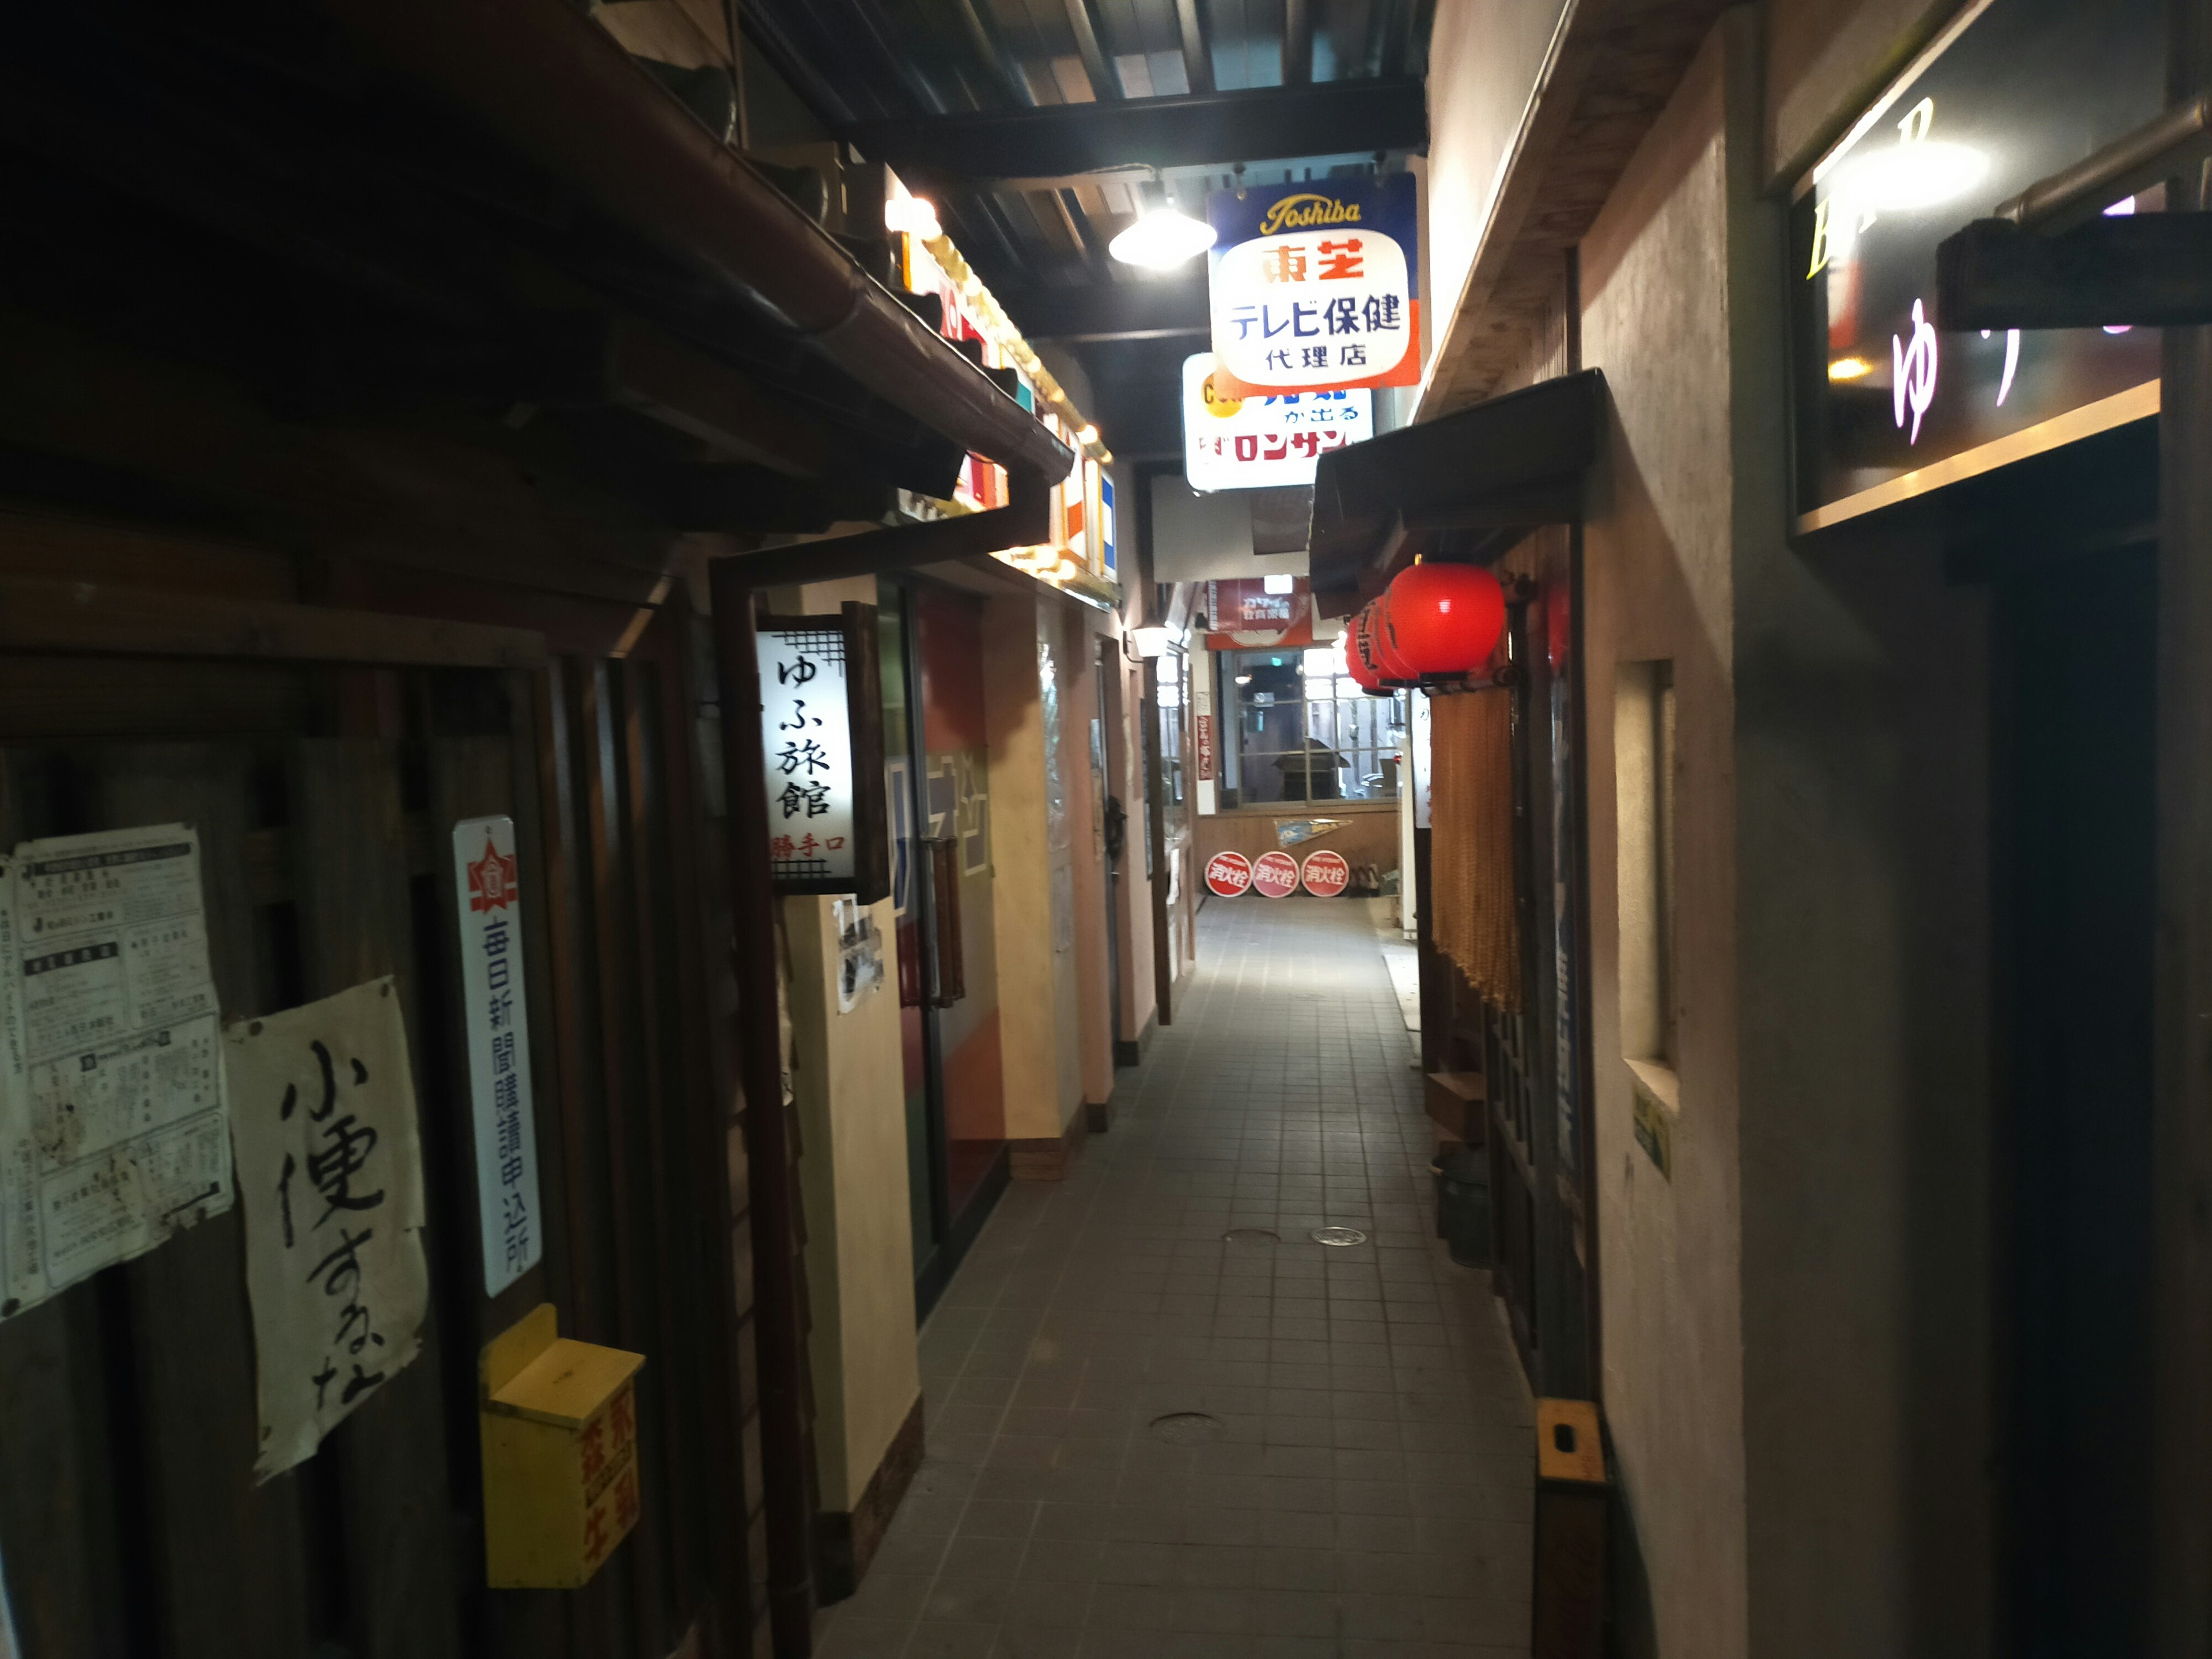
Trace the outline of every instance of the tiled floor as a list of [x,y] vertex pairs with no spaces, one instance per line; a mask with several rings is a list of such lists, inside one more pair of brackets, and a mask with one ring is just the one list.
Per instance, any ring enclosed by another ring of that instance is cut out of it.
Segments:
[[[1434,1237],[1427,1163],[1431,1141],[1400,1009],[1362,902],[1249,898],[1210,903],[1201,917],[1196,982],[1141,1069],[1122,1073],[1112,1132],[1092,1139],[1067,1182],[1011,1188],[926,1328],[921,1346],[930,1453],[858,1595],[825,1616],[823,1654],[836,1659],[1430,1659],[1527,1653],[1533,1431],[1528,1401],[1482,1274],[1454,1267]],[[1176,1412],[1218,1419],[1218,1439],[1170,1444],[1152,1425]],[[1308,1237],[1324,1224],[1367,1231],[1367,1245],[1330,1249]],[[1273,1230],[1279,1244],[1224,1242],[1237,1228]]]

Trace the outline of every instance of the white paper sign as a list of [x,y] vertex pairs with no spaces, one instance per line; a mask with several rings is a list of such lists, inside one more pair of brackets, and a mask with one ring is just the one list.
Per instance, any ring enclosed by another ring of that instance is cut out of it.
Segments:
[[424,1213],[416,1097],[399,999],[389,976],[295,1010],[232,1025],[222,1036],[238,1174],[246,1215],[247,1282],[254,1322],[261,1427],[256,1478],[263,1480],[312,1456],[324,1436],[417,1355],[429,1294],[421,1236]]
[[1213,379],[1217,359],[1209,351],[1186,357],[1182,370],[1182,404],[1187,482],[1198,491],[1312,484],[1320,454],[1372,436],[1372,393],[1367,388],[1238,398],[1218,391]]
[[1414,804],[1414,827],[1419,830],[1430,829],[1432,787],[1431,748],[1431,710],[1429,695],[1421,692],[1408,698],[1408,740],[1406,746]]
[[840,1014],[849,1012],[884,982],[884,974],[883,940],[876,927],[871,908],[850,898],[838,898],[832,901],[832,914],[839,943],[838,1006]]
[[209,964],[197,833],[186,825],[165,825],[26,842],[0,865],[0,1314],[27,1309],[97,1270],[149,1251],[179,1230],[233,1203],[217,1036],[217,1000]]
[[816,890],[832,891],[837,881],[853,888],[856,866],[853,767],[844,629],[835,625],[823,628],[763,628],[757,635],[773,876],[781,883],[821,884]]
[[544,1247],[522,945],[522,910],[512,819],[495,817],[457,822],[453,837],[485,1293],[495,1297],[538,1263]]

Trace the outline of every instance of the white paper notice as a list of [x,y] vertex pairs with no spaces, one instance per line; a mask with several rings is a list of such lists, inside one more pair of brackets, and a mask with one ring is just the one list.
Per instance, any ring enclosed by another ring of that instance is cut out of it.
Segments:
[[421,1237],[424,1209],[415,1093],[399,1000],[389,976],[286,1012],[232,1025],[223,1036],[238,1173],[246,1214],[247,1281],[254,1322],[261,1430],[256,1477],[264,1480],[312,1455],[324,1436],[417,1354],[429,1291]]
[[209,964],[197,832],[176,824],[24,842],[0,866],[0,1314],[20,1312],[94,1272],[150,1250],[180,1229],[230,1207],[232,1194],[217,1037],[217,1000]]
[[883,940],[876,927],[871,908],[859,904],[855,900],[842,897],[832,900],[832,916],[839,943],[838,1008],[841,1014],[849,1012],[883,983],[884,974]]
[[536,1156],[534,1112],[522,949],[522,909],[512,819],[500,816],[460,821],[453,832],[485,1292],[495,1297],[538,1263],[544,1253]]

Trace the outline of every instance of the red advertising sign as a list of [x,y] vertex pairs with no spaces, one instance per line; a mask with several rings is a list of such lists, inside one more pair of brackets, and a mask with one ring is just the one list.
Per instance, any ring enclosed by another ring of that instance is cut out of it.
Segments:
[[1291,590],[1285,592],[1268,592],[1265,578],[1220,579],[1208,583],[1212,627],[1217,632],[1286,629],[1306,616],[1308,587],[1305,578],[1295,578]]
[[1297,860],[1282,851],[1268,851],[1258,860],[1251,878],[1253,886],[1264,896],[1273,898],[1286,897],[1297,889],[1300,873]]
[[1310,854],[1304,861],[1302,875],[1303,884],[1308,892],[1320,898],[1340,896],[1346,889],[1350,877],[1349,866],[1340,854],[1324,849]]
[[1211,714],[1200,714],[1194,716],[1196,778],[1198,781],[1211,781],[1215,780],[1214,720]]
[[1255,878],[1252,864],[1242,854],[1232,850],[1216,854],[1206,864],[1205,878],[1209,890],[1217,896],[1229,897],[1240,896],[1252,885]]

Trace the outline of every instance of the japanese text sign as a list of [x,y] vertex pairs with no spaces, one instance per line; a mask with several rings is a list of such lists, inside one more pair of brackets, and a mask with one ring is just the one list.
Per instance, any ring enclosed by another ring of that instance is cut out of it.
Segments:
[[873,606],[848,604],[841,615],[759,619],[758,658],[771,867],[776,886],[784,892],[853,895],[866,903],[889,896],[889,884],[877,635]]
[[452,833],[474,1134],[485,1296],[495,1297],[537,1264],[543,1255],[544,1237],[537,1164],[529,1030],[524,983],[523,922],[513,821],[503,816],[460,821]]
[[1416,188],[1409,174],[1377,180],[1307,182],[1272,190],[1222,191],[1208,198],[1208,218],[1218,235],[1210,265],[1209,299],[1217,391],[1235,397],[1417,384],[1420,374]]
[[217,1030],[217,1000],[207,950],[198,836],[189,825],[170,824],[25,842],[0,864],[0,1316],[30,1307],[100,1269],[149,1251],[195,1220],[228,1210],[233,1202]]
[[400,999],[389,975],[313,1004],[226,1029],[223,1055],[232,1105],[232,1134],[246,1218],[246,1277],[254,1322],[261,1427],[256,1477],[264,1480],[312,1455],[324,1437],[417,1355],[429,1294],[421,1235],[424,1212],[416,1097]]
[[[2168,104],[2167,53],[2162,13],[2150,0],[2112,0],[2092,8],[2068,0],[2011,0],[1959,9],[1958,16],[1799,180],[1791,195],[1789,261],[1798,528],[1808,532],[2157,413],[2161,337],[2152,327],[1939,331],[1936,314],[1938,246],[1972,220],[2155,119]],[[2113,217],[2158,212],[2167,205],[2160,185],[2128,195],[2118,185],[2094,205]]]
[[1364,440],[1372,434],[1371,392],[1366,389],[1236,396],[1221,391],[1216,358],[1210,351],[1187,357],[1182,368],[1182,409],[1187,479],[1194,489],[1203,491],[1312,484],[1320,453]]

